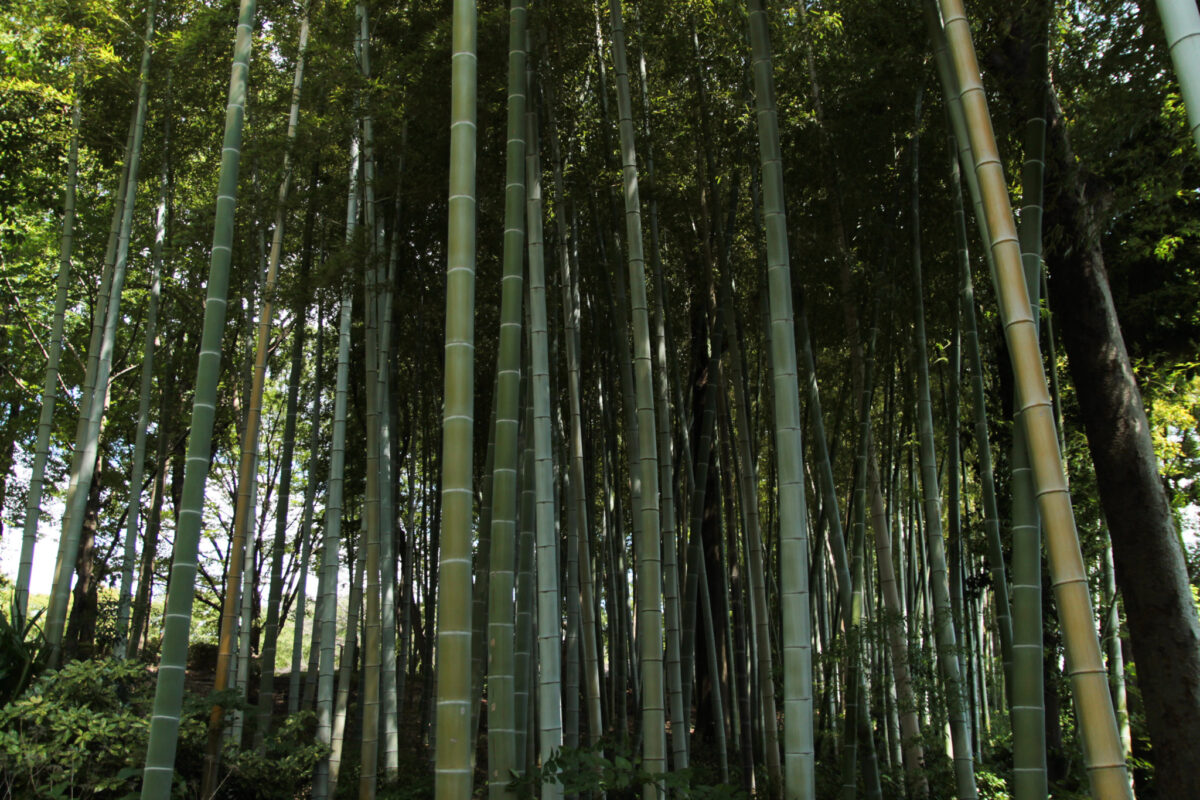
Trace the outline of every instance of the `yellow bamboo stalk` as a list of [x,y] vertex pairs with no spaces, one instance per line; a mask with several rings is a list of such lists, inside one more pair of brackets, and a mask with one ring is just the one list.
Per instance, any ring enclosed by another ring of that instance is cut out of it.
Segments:
[[1095,625],[1088,585],[1058,443],[1052,406],[1037,342],[1037,322],[1032,315],[1024,279],[1018,237],[967,18],[961,0],[940,0],[943,22],[960,87],[963,106],[994,257],[996,291],[1013,368],[1020,409],[1024,415],[1035,484],[1045,532],[1049,567],[1067,652],[1068,668],[1074,694],[1093,798],[1131,800],[1132,796]]

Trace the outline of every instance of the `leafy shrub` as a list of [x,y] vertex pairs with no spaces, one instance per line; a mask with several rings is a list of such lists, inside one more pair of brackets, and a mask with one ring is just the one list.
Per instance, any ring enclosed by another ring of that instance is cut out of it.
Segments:
[[43,633],[36,623],[44,611],[39,609],[29,620],[20,612],[14,595],[10,602],[9,615],[0,612],[0,705],[4,705],[21,694],[28,685],[44,669],[48,659],[48,650],[45,646]]
[[0,709],[0,780],[11,796],[86,797],[120,797],[132,789],[132,780],[139,775],[149,724],[148,706],[143,699],[152,692],[152,681],[142,665],[116,661],[80,661],[42,676],[22,697]]
[[[93,660],[72,662],[59,671],[44,674],[23,696],[0,709],[0,797],[136,798],[144,765],[155,686],[155,675],[138,661]],[[218,796],[243,800],[271,800],[303,796],[311,782],[313,769],[325,750],[313,743],[314,715],[305,712],[282,721],[258,751],[236,751],[231,745],[223,755],[228,772]],[[215,703],[229,710],[246,707],[234,689],[201,697],[185,693],[176,758],[176,796],[195,797],[203,768],[209,715]]]
[[263,748],[227,753],[228,774],[219,791],[219,796],[244,800],[288,800],[304,794],[312,782],[313,772],[318,762],[327,753],[327,748],[315,743],[316,716],[312,711],[306,711],[290,716],[284,720],[266,737]]
[[[693,800],[743,800],[745,794],[741,789],[728,785],[705,786],[696,783],[691,769],[664,773],[653,773],[643,768],[640,757],[612,749],[611,743],[601,742],[598,747],[561,748],[538,768],[521,777],[516,777],[510,785],[523,798],[533,798],[539,796],[538,790],[543,783],[562,783],[564,794],[568,796],[600,791],[606,792],[609,799],[641,797],[644,784],[654,783],[664,787],[672,797]],[[611,753],[611,757],[604,754],[606,747]]]

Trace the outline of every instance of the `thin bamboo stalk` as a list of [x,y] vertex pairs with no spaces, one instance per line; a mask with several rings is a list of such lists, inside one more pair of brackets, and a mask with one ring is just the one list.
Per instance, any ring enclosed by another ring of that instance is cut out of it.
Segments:
[[493,460],[490,573],[487,619],[488,665],[487,696],[488,726],[488,792],[491,800],[514,797],[507,787],[513,772],[520,772],[522,752],[518,750],[514,665],[515,621],[514,596],[518,500],[519,416],[520,408],[522,331],[521,324],[524,289],[523,261],[525,242],[526,11],[524,0],[513,0],[509,13],[508,107],[506,162],[505,218],[501,309],[495,401],[495,443]]
[[206,301],[181,505],[179,509],[169,594],[165,608],[162,653],[151,720],[141,797],[145,800],[167,800],[172,792],[176,746],[181,714],[192,604],[195,590],[196,563],[201,525],[205,486],[210,460],[222,337],[224,330],[246,91],[256,0],[241,0],[228,96],[225,132],[218,183],[217,209]]
[[[78,167],[79,134],[81,125],[83,78],[81,71],[77,71],[74,81],[75,98],[72,109],[71,132],[67,166],[67,179],[64,191],[62,232],[60,238],[59,259],[52,327],[46,369],[42,383],[41,406],[34,460],[30,475],[21,548],[15,585],[16,608],[23,619],[27,611],[30,581],[37,536],[49,449],[49,442],[59,382],[59,367],[63,345],[63,335],[73,253]],[[21,627],[20,622],[13,620],[14,626]]]
[[91,403],[81,404],[81,424],[86,416],[82,446],[77,448],[72,465],[72,481],[75,491],[68,490],[67,506],[44,629],[51,667],[60,665],[71,581],[75,568],[90,490],[99,454],[99,437],[106,407],[117,327],[120,321],[121,296],[127,268],[143,138],[149,93],[150,70],[157,4],[157,0],[148,0],[132,145],[128,153],[124,200],[116,253],[107,302],[102,315],[104,320],[102,335],[99,341]]

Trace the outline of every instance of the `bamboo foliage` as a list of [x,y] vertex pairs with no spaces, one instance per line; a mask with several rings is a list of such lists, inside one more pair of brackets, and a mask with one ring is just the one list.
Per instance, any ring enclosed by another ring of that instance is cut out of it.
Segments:
[[1058,443],[1051,404],[1037,344],[1037,321],[1033,318],[1023,274],[1018,240],[968,22],[960,0],[940,0],[943,20],[958,79],[987,220],[996,267],[996,290],[1020,400],[1045,532],[1050,572],[1066,646],[1070,675],[1084,741],[1085,756],[1093,795],[1098,798],[1128,798],[1132,795],[1097,636],[1087,582]]
[[171,796],[174,761],[182,703],[192,603],[194,598],[196,567],[205,486],[210,457],[227,296],[245,102],[256,0],[241,0],[228,96],[225,131],[218,185],[217,211],[209,273],[208,289],[184,479],[183,498],[178,517],[171,582],[166,604],[161,662],[158,675],[141,796],[145,800],[166,800]]

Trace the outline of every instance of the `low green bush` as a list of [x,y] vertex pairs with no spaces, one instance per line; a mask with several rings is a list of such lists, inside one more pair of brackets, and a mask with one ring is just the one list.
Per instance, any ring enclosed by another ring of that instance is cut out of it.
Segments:
[[[123,800],[138,797],[155,690],[155,673],[137,661],[100,660],[70,662],[61,670],[45,673],[22,695],[0,709],[0,798],[100,798]],[[236,751],[231,745],[224,753],[225,774],[217,795],[240,800],[281,800],[306,796],[311,784],[313,769],[325,750],[314,743],[315,717],[310,711],[281,721],[258,750]],[[213,705],[219,703],[229,710],[246,707],[231,691],[201,697],[185,693],[176,758],[176,798],[198,797],[207,737],[207,724]]]

